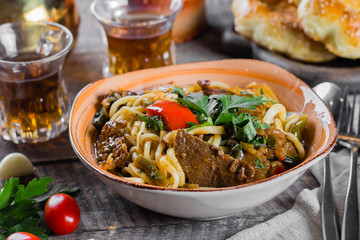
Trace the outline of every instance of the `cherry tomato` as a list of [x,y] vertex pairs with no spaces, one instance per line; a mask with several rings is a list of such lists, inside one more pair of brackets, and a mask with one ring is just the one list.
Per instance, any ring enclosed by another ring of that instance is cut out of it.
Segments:
[[77,227],[79,223],[80,219],[80,211],[78,206],[74,199],[70,196],[66,194],[61,193],[53,195],[49,198],[46,204],[44,213],[47,224],[51,230],[55,233],[59,235],[65,235],[70,233],[74,231]]
[[26,232],[17,232],[12,234],[5,240],[41,240],[40,238],[30,233]]

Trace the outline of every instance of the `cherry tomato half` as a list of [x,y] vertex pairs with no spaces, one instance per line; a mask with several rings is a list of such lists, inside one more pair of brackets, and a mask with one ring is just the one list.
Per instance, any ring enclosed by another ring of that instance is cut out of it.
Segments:
[[12,234],[5,240],[41,240],[40,238],[30,233],[26,232],[17,232]]
[[55,233],[59,235],[65,235],[70,233],[74,231],[77,227],[79,223],[80,219],[80,211],[78,206],[74,199],[70,196],[66,194],[61,193],[53,195],[49,198],[46,204],[44,213],[47,224],[51,230]]

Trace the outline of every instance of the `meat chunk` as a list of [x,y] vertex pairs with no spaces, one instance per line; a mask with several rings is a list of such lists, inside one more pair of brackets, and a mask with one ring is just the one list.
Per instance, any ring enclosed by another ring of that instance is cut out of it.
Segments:
[[255,171],[254,167],[240,160],[235,159],[230,156],[225,154],[222,150],[188,133],[184,130],[179,130],[175,140],[175,154],[188,179],[189,183],[197,184],[202,187],[223,187],[239,185],[253,181]]
[[208,80],[200,80],[196,82],[198,83],[198,85],[202,88],[203,94],[209,96],[219,94],[231,94],[231,92],[228,92],[226,89],[213,87],[210,86],[210,81]]
[[264,136],[266,139],[266,147],[259,147],[258,151],[265,155],[267,159],[271,159],[275,160],[279,159],[283,159],[287,156],[298,156],[297,150],[291,141],[287,140],[285,133],[282,131],[273,126],[271,126],[271,127],[265,130],[259,130],[259,134]]
[[95,151],[96,157],[101,167],[106,170],[112,170],[117,167],[122,168],[128,165],[129,161],[129,154],[127,150],[127,146],[124,137],[122,136],[121,129],[126,125],[123,121],[108,121],[104,126],[98,139],[95,143]]

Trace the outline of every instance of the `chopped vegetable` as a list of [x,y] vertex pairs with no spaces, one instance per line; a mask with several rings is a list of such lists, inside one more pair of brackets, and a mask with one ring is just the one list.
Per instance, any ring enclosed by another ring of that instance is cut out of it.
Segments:
[[281,161],[274,161],[272,162],[271,163],[271,169],[269,173],[270,173],[270,177],[271,176],[284,172],[286,169],[284,165]]
[[46,178],[34,179],[29,182],[26,187],[23,185],[19,185],[19,178],[12,178],[6,181],[5,182],[4,187],[0,195],[0,239],[2,240],[11,234],[17,232],[28,232],[37,236],[41,239],[48,239],[48,237],[45,233],[46,229],[39,226],[39,217],[38,213],[39,209],[35,206],[37,202],[32,198],[41,195],[48,191],[47,188],[52,179],[49,177]]
[[265,167],[261,161],[257,158],[255,160],[255,168],[258,169],[264,169]]
[[144,121],[147,125],[148,128],[152,128],[153,129],[158,133],[160,133],[163,129],[163,125],[164,127],[163,121],[162,121],[160,116],[148,117],[150,116],[144,116],[136,115],[138,116],[140,120]]
[[139,168],[139,169],[143,171],[153,180],[155,184],[162,186],[168,186],[169,184],[169,182],[167,178],[161,173],[159,169],[148,160],[144,157],[141,155],[140,155],[136,158],[135,162],[135,166]]
[[284,172],[286,170],[284,166],[278,165],[280,166],[278,166],[275,168],[273,173],[274,175],[277,174]]
[[213,123],[211,118],[207,118],[209,119],[205,122],[201,124],[197,124],[193,122],[188,122],[188,127],[187,131],[189,131],[196,128],[200,127],[209,126],[213,126]]
[[240,144],[236,144],[235,146],[231,148],[230,155],[236,159],[240,159],[241,160],[243,158],[244,154],[242,150],[242,146]]
[[256,118],[246,113],[242,113],[232,120],[233,136],[236,140],[253,144],[253,145],[258,146],[265,144],[265,140],[263,136],[257,136],[257,129],[261,128],[264,129],[268,128],[270,126],[267,124],[263,124],[259,122]]
[[101,109],[97,112],[96,112],[92,123],[94,127],[100,131],[108,120],[109,120],[109,116],[105,115],[103,107],[101,107]]
[[302,139],[302,132],[304,131],[307,121],[307,117],[306,115],[302,115],[302,116],[299,121],[298,121],[294,124],[291,126],[290,131],[292,133],[301,141]]
[[275,149],[275,147],[276,139],[274,135],[269,135],[267,139],[266,140],[266,146],[271,149]]
[[261,146],[265,145],[265,143],[266,141],[264,136],[261,136],[257,135],[250,143],[255,146]]
[[180,96],[181,97],[183,97],[185,95],[185,91],[181,88],[177,87],[173,87],[171,92],[169,93],[174,93]]
[[195,124],[199,124],[198,120],[197,120],[195,115],[187,108],[180,104],[174,101],[165,100],[165,101],[158,102],[151,105],[146,108],[147,114],[151,117],[160,116],[166,130],[170,131],[185,128],[187,128],[189,122],[194,122]]

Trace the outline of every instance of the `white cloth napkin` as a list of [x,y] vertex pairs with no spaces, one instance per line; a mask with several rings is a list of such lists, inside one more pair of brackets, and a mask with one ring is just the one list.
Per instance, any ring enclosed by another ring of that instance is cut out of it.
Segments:
[[[323,188],[319,187],[311,190],[307,189],[302,190],[298,196],[294,205],[291,209],[267,221],[242,231],[229,238],[231,240],[245,240],[243,239],[260,240],[282,239],[291,240],[322,240],[321,217],[320,209],[322,189]],[[349,160],[350,152],[348,149],[344,149],[338,152],[330,154],[331,165],[333,184],[335,199],[340,219],[343,214],[343,207],[348,180],[349,170]],[[323,161],[321,161],[311,168],[311,171],[316,178],[322,185],[323,179]],[[360,180],[358,174],[358,181]]]

